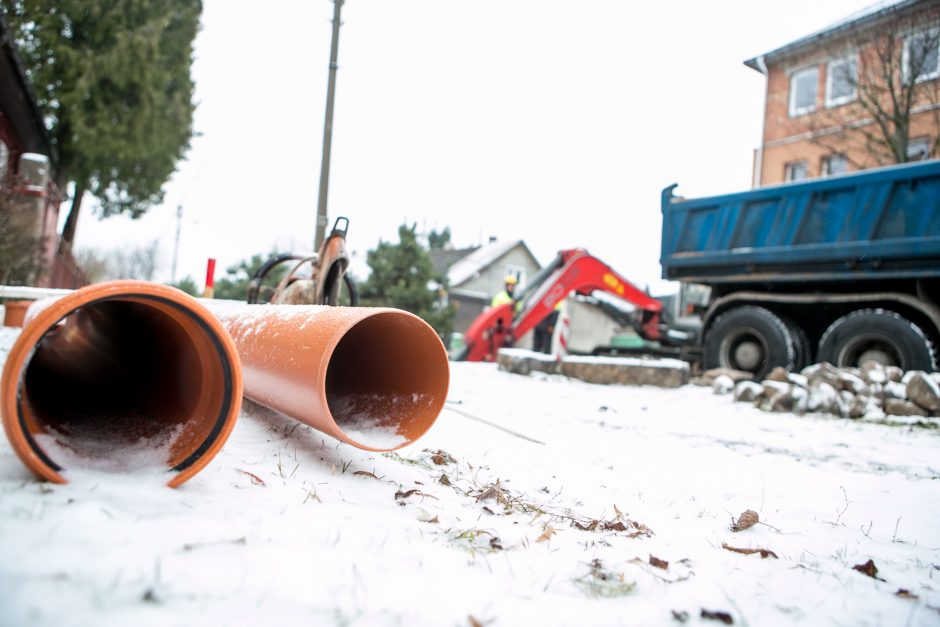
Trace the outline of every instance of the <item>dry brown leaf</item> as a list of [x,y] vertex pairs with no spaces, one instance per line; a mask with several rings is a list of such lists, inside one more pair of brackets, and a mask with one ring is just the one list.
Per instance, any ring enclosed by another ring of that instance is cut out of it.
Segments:
[[265,482],[259,477],[253,473],[244,470],[238,469],[237,471],[247,476],[251,479],[251,483],[257,485],[266,486]]
[[619,521],[613,522],[607,521],[603,523],[601,528],[606,531],[627,531],[627,528],[624,523],[618,520]]
[[492,498],[494,498],[497,496],[498,492],[496,488],[491,486],[482,491],[476,498],[477,503],[478,502]]
[[447,475],[442,473],[441,477],[439,479],[439,483],[446,486],[450,486],[452,484],[451,483],[448,476]]
[[629,535],[630,538],[635,538],[641,536],[652,537],[654,534],[651,529],[644,524],[636,522],[637,521],[628,520],[629,525],[633,526],[637,530]]
[[657,557],[650,554],[649,559],[649,563],[653,566],[667,571],[669,565],[668,561],[663,560]]
[[431,453],[431,461],[437,465],[442,465],[450,463],[456,463],[456,460],[449,454],[445,451],[439,449],[435,450],[424,449],[425,452]]
[[542,534],[536,539],[536,542],[541,542],[551,540],[549,539],[558,532],[550,525],[546,525],[544,529]]
[[615,519],[619,520],[623,517],[622,513],[615,504],[613,504],[613,508],[616,514]]
[[769,557],[779,559],[779,557],[772,551],[768,549],[758,548],[753,549],[733,547],[725,543],[722,543],[722,548],[734,552],[747,555],[756,554],[760,554],[762,559]]
[[587,526],[575,520],[571,520],[571,525],[579,529],[586,531],[593,531],[597,528],[601,521],[596,520],[592,520]]
[[701,618],[720,621],[727,625],[731,625],[734,622],[732,617],[729,613],[721,611],[711,611],[703,608],[700,613]]
[[862,564],[858,564],[852,567],[853,569],[858,571],[870,577],[881,581],[885,581],[885,580],[877,576],[878,570],[871,558],[866,563]]
[[743,512],[735,523],[731,526],[731,530],[734,532],[742,531],[753,526],[759,522],[759,517],[757,512],[748,509]]
[[908,589],[899,588],[895,595],[899,597],[913,599],[918,599],[919,597],[918,595],[911,593]]
[[371,477],[375,479],[379,479],[379,477],[374,474],[374,473],[366,471],[360,470],[359,471],[355,471],[353,474],[355,475]]
[[431,498],[437,500],[437,498],[432,495],[424,493],[416,489],[412,489],[407,491],[402,491],[400,490],[395,493],[395,500],[403,500],[412,496],[417,495]]
[[471,627],[484,627],[484,623],[481,622],[471,615],[468,615],[468,622],[470,626]]

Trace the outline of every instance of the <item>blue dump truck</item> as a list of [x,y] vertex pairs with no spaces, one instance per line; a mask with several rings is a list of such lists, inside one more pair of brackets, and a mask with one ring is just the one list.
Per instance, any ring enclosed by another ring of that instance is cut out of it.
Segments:
[[858,366],[870,359],[906,369],[937,370],[934,347],[940,346],[940,160],[868,170],[852,174],[765,187],[746,192],[686,200],[674,195],[675,184],[662,191],[662,275],[665,279],[707,286],[711,291],[702,315],[701,358],[704,368],[727,367],[753,372],[759,379],[777,365],[792,371],[822,360],[841,367]]

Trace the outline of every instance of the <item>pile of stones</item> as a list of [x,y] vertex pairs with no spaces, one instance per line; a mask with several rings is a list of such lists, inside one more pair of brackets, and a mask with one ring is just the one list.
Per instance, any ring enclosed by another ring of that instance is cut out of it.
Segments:
[[761,383],[753,382],[749,373],[725,369],[708,370],[699,380],[699,384],[710,385],[717,394],[733,394],[735,401],[749,402],[765,411],[802,413],[819,412],[846,418],[882,419],[889,416],[940,417],[940,373],[928,373],[921,371],[903,371],[899,368],[867,361],[861,368],[837,368],[827,363],[815,364],[804,369],[797,375],[776,367]]

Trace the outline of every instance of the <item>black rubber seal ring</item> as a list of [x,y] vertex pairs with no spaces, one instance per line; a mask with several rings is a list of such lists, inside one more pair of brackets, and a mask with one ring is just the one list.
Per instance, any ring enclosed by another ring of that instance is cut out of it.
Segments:
[[[180,472],[191,466],[200,459],[218,438],[226,423],[226,417],[232,405],[233,369],[231,361],[226,353],[218,336],[201,317],[194,314],[192,310],[172,300],[158,296],[131,293],[106,297],[85,303],[80,307],[88,307],[105,302],[129,299],[138,299],[156,301],[172,307],[191,317],[209,337],[220,358],[222,365],[224,399],[215,423],[207,438],[202,442],[195,452],[170,470]],[[22,395],[17,393],[17,413],[21,431],[27,443],[38,458],[56,472],[60,472],[65,469],[52,461],[31,435],[25,420]],[[26,366],[20,376],[25,376]]]

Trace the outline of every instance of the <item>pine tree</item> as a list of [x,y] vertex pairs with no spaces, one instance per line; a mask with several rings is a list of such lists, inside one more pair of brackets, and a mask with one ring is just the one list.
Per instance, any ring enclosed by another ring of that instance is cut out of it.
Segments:
[[381,241],[376,248],[368,252],[367,259],[371,272],[361,291],[361,300],[363,305],[395,307],[411,312],[425,320],[442,336],[452,331],[455,309],[453,305],[441,303],[441,295],[446,287],[444,278],[435,274],[428,251],[418,241],[415,225],[409,226],[404,224],[399,227],[399,240],[397,244]]
[[71,208],[61,238],[71,247],[85,191],[97,198],[101,217],[125,213],[135,218],[163,199],[162,187],[189,146],[192,133],[193,83],[190,74],[193,41],[198,30],[202,7],[201,0],[0,0],[0,5],[15,34],[17,44],[57,154],[56,181],[62,191],[73,185]]
[[441,232],[437,231],[436,229],[432,229],[428,236],[428,242],[430,250],[440,250],[446,248],[451,242],[451,234],[450,227],[445,227]]
[[[246,300],[250,281],[263,264],[281,254],[276,250],[272,250],[268,255],[264,256],[257,254],[228,267],[224,276],[215,282],[214,289],[214,297],[218,299]],[[273,288],[277,286],[292,264],[282,264],[273,268],[266,276],[259,294],[259,302],[268,302],[273,292]]]

